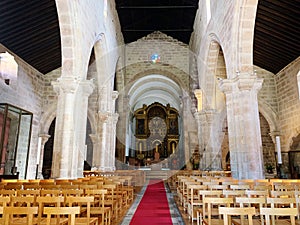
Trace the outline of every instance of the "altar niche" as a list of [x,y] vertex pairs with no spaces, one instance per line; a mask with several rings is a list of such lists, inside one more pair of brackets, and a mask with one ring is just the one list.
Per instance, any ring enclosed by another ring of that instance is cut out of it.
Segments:
[[161,104],[156,102],[148,106],[143,104],[143,107],[136,110],[133,118],[135,126],[135,149],[131,149],[130,157],[136,159],[133,161],[138,162],[139,166],[144,166],[150,165],[153,163],[157,163],[169,157],[176,152],[177,147],[179,139],[178,120],[178,111],[172,107],[168,104],[165,106]]

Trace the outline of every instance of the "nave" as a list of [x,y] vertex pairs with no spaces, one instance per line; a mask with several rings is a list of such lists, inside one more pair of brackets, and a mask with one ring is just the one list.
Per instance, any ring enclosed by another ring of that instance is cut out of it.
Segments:
[[[226,171],[202,171],[198,170],[190,171],[186,170],[176,171],[161,171],[161,176],[151,177],[144,171],[132,170],[125,171],[105,172],[95,171],[85,173],[85,177],[76,179],[20,180],[0,180],[0,224],[10,225],[14,224],[61,225],[149,225],[171,225],[195,224],[208,225],[214,224],[223,225],[228,225],[226,219],[232,216],[233,225],[258,225],[263,224],[270,225],[272,220],[281,225],[300,225],[300,179],[265,179],[255,180],[249,179],[239,180],[232,178]],[[62,213],[66,215],[60,215],[57,220],[56,215]],[[69,221],[66,216],[71,217]]]

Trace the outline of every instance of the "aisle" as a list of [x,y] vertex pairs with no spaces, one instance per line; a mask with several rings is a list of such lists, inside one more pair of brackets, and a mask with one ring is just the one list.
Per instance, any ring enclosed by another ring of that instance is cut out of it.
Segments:
[[130,225],[159,225],[163,224],[166,225],[173,225],[169,207],[165,189],[164,184],[162,180],[150,180],[146,190],[133,216],[131,220]]
[[[184,224],[181,217],[180,213],[175,203],[173,194],[169,189],[167,184],[165,188],[163,181],[159,179],[156,179],[156,181],[152,180],[148,180],[144,187],[142,189],[137,195],[134,201],[134,202],[128,211],[121,224],[122,225],[132,225],[134,221],[133,222],[133,218],[140,205],[140,204],[144,198],[144,195],[148,189],[148,185],[150,188],[152,187],[147,184],[149,183],[153,184],[154,183],[160,185],[159,192],[158,194],[161,195],[163,192],[163,198],[165,199],[167,198],[168,203],[169,207],[168,211],[171,217],[171,223],[169,219],[166,223],[161,223],[164,221],[159,221],[159,223],[155,223],[152,219],[157,216],[158,215],[152,216],[154,217],[149,219],[149,214],[145,216],[143,213],[143,216],[139,218],[144,220],[140,223],[135,223],[140,225],[149,224],[167,224],[180,225]],[[154,207],[155,206],[161,207],[161,199],[158,199],[159,203],[153,203]],[[156,195],[156,192],[152,193]],[[166,215],[165,212],[164,215]]]

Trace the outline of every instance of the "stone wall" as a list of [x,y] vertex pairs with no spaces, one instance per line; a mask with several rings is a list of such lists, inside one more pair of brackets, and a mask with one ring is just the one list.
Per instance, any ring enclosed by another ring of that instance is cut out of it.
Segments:
[[[30,145],[28,166],[27,175],[27,179],[31,179],[35,177],[37,158],[36,154],[37,152],[38,136],[40,123],[41,113],[43,105],[43,86],[44,80],[43,75],[25,62],[22,59],[10,52],[14,56],[16,61],[18,64],[18,74],[17,79],[11,81],[10,85],[6,85],[3,80],[0,80],[0,103],[8,103],[33,113],[33,117],[31,138]],[[0,52],[7,50],[4,46],[0,46]],[[26,158],[23,158],[21,164],[26,164]],[[25,179],[25,177],[20,177],[21,179]]]

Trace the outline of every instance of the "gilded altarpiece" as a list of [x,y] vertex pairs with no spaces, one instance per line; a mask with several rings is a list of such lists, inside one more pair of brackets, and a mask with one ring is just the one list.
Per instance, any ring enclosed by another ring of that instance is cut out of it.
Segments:
[[136,158],[141,164],[154,163],[161,161],[169,157],[177,151],[178,141],[179,141],[178,120],[178,111],[172,107],[168,104],[165,106],[159,103],[154,103],[148,106],[144,104],[142,108],[138,109],[134,112],[135,128],[135,149],[131,149],[131,157]]

